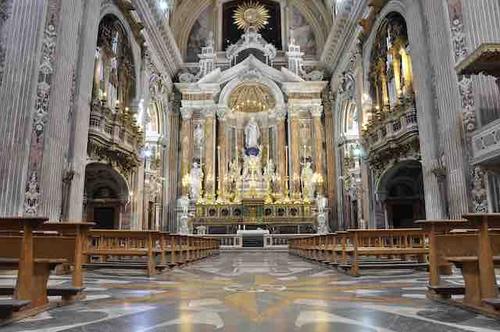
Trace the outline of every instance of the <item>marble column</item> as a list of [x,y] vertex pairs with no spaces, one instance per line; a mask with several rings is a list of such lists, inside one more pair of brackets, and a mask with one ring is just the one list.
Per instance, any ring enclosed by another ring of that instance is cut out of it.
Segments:
[[[453,185],[448,186],[448,193],[450,208],[450,218],[460,218],[463,213],[467,212],[469,207],[468,192],[465,173],[467,168],[466,154],[461,135],[461,101],[457,78],[452,57],[452,46],[448,31],[444,28],[442,23],[447,19],[443,3],[432,0],[421,0],[422,15],[428,24],[426,30],[418,24],[408,23],[414,73],[414,79],[416,94],[420,135],[423,158],[423,164],[426,210],[427,218],[441,218],[444,214],[444,207],[440,199],[438,181],[432,170],[440,166],[439,156],[429,154],[436,149],[437,144],[436,135],[440,135],[444,156],[444,165],[446,169],[448,182]],[[436,126],[436,106],[442,119],[447,121],[440,121],[439,131],[435,134],[431,132]],[[428,73],[430,67],[434,70],[432,77],[422,77],[423,73]],[[424,105],[429,101],[435,101],[435,105]],[[429,85],[435,87],[435,92],[429,91]],[[426,108],[418,107],[419,103]],[[423,32],[427,31],[428,36]]]
[[204,188],[205,199],[209,201],[213,201],[215,197],[215,155],[216,151],[215,146],[216,142],[215,137],[215,113],[214,109],[208,108],[203,111],[205,119],[205,130],[204,153]]
[[101,1],[85,1],[83,13],[84,20],[79,33],[81,37],[78,48],[79,60],[76,70],[76,80],[78,83],[75,90],[75,97],[72,115],[72,126],[70,142],[70,152],[69,157],[73,174],[73,179],[70,187],[68,201],[68,208],[66,218],[69,220],[81,220],[83,212],[83,207],[86,163],[87,157],[87,149],[90,114],[90,108],[89,97],[92,93],[93,80],[98,29],[101,5]]
[[226,175],[227,171],[228,163],[228,148],[229,148],[227,132],[227,123],[226,116],[225,112],[217,112],[218,120],[218,128],[217,135],[218,147],[220,150],[220,159],[217,160],[217,166],[218,182],[217,182],[219,198],[225,196],[224,187],[224,179]]
[[2,47],[5,52],[3,60],[0,65],[2,78],[0,90],[0,140],[2,144],[0,151],[0,215],[22,215],[24,211],[23,207],[25,190],[27,177],[26,166],[28,159],[35,95],[35,86],[33,82],[38,74],[42,31],[44,27],[46,8],[46,1],[18,0],[7,0],[3,5],[8,6],[5,17],[0,18],[4,21],[2,27]]
[[[181,179],[190,172],[191,161],[192,139],[192,120],[193,110],[189,108],[183,107],[180,109],[182,120],[180,133],[181,149],[181,172],[180,170]],[[188,188],[182,188],[182,195],[188,194]]]
[[338,222],[333,222],[333,219],[337,220],[336,201],[336,177],[336,163],[335,146],[334,135],[335,125],[334,118],[332,112],[327,110],[325,113],[325,130],[326,152],[327,166],[326,179],[327,189],[328,203],[330,210],[329,216],[331,229],[333,231],[339,229]]
[[301,169],[300,165],[299,140],[300,140],[299,135],[299,110],[296,108],[291,108],[289,111],[289,122],[290,130],[289,134],[290,146],[289,145],[290,153],[290,162],[291,168],[289,172],[290,176],[290,191],[292,194],[292,198],[298,199],[300,195],[300,175]]
[[[320,174],[325,179],[324,164],[323,150],[324,130],[322,121],[323,107],[321,106],[316,106],[311,109],[311,114],[313,118],[314,138],[315,159],[314,163],[316,172]],[[322,188],[318,188],[318,192],[322,194],[324,189]]]
[[286,153],[285,148],[287,144],[286,141],[286,130],[285,126],[286,116],[286,112],[284,110],[277,115],[277,157],[278,157],[277,161],[278,173],[281,179],[280,190],[281,194],[285,194],[285,190],[287,178],[286,169]]
[[180,162],[179,161],[179,150],[180,134],[179,126],[180,118],[178,113],[173,111],[173,106],[167,114],[169,126],[168,129],[170,139],[168,147],[168,176],[166,185],[169,191],[168,194],[167,204],[168,222],[168,226],[167,231],[173,232],[177,232],[177,211],[176,213],[178,193],[181,186],[179,183],[183,179],[179,179]]

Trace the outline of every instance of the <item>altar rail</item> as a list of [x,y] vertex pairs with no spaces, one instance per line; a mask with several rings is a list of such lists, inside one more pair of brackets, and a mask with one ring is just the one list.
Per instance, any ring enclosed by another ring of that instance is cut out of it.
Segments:
[[[290,239],[301,238],[309,234],[265,234],[264,237],[264,248],[288,248],[289,243]],[[243,240],[241,234],[209,234],[207,235],[203,235],[203,237],[208,238],[218,239],[220,243],[220,249],[243,248]]]

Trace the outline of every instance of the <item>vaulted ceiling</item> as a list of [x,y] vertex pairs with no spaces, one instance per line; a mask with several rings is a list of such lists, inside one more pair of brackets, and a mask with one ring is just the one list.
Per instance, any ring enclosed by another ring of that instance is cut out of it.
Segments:
[[[182,54],[185,54],[190,33],[199,16],[203,13],[205,9],[216,2],[216,0],[183,0],[178,2],[177,6],[172,16],[171,25],[176,41]],[[289,6],[293,6],[297,8],[305,18],[312,28],[315,36],[317,45],[323,45],[326,41],[332,22],[330,10],[325,5],[323,0],[280,0],[276,2],[286,2]]]

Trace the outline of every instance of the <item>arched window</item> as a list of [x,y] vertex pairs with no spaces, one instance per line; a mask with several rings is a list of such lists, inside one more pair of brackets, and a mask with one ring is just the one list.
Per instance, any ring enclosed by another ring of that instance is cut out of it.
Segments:
[[94,81],[93,96],[102,100],[106,100],[109,107],[113,107],[118,104],[124,107],[128,107],[134,98],[136,81],[134,64],[131,46],[125,30],[122,24],[115,16],[107,15],[100,21],[98,36],[96,55]]
[[377,110],[387,109],[399,103],[402,98],[408,97],[413,94],[411,60],[410,56],[406,22],[402,16],[395,13],[391,13],[384,20],[379,29],[371,56],[370,80],[371,82],[370,93],[376,109]]

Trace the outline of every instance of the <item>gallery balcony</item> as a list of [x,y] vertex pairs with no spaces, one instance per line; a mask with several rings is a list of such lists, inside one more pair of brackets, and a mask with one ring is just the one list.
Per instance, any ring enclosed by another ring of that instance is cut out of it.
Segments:
[[91,106],[89,130],[89,136],[88,153],[91,158],[97,160],[105,160],[116,165],[119,168],[126,172],[139,165],[139,152],[143,144],[143,135],[139,127],[135,124],[135,120],[132,113],[126,109],[117,108],[112,109],[99,100],[95,100]]
[[472,140],[472,144],[473,160],[474,164],[481,164],[485,165],[493,163],[498,163],[500,160],[500,119],[498,119],[477,130],[473,135]]
[[409,98],[392,107],[388,107],[382,110],[373,110],[374,116],[363,130],[362,135],[368,148],[368,153],[369,157],[375,154],[378,154],[396,147],[401,146],[410,141],[418,140],[418,135],[417,112],[412,98]]

